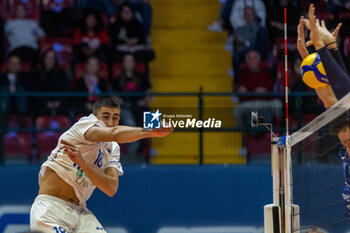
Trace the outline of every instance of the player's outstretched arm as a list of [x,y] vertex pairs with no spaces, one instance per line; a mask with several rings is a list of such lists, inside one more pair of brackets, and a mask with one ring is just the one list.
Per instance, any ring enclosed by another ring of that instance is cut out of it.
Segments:
[[[314,35],[318,36],[319,39],[323,41],[323,42],[331,52],[332,56],[341,67],[346,74],[347,70],[343,60],[338,50],[337,42],[337,38],[341,27],[342,27],[342,23],[339,23],[336,28],[332,33],[326,28],[325,22],[321,19],[321,24],[317,19],[316,21],[312,21],[317,23],[316,24],[315,26],[318,32],[317,34],[312,33],[312,37],[313,39],[317,39]],[[306,27],[310,30],[312,25],[310,24],[311,20],[305,19],[303,18],[301,19]],[[309,16],[314,18],[315,19],[314,13],[314,9],[313,5],[310,5],[309,14]],[[314,43],[312,40],[308,40],[310,41],[306,42],[306,46],[310,46]]]
[[[304,27],[306,20],[303,16],[300,19],[297,29],[298,34],[297,43],[297,48],[299,53],[303,60],[304,59],[309,55],[309,53],[306,46],[305,39]],[[337,99],[331,87],[329,85],[328,87],[315,89],[316,92],[319,98],[327,109],[337,102]]]
[[119,176],[116,168],[110,167],[107,168],[102,172],[91,166],[87,163],[85,161],[81,156],[79,148],[73,145],[62,139],[60,142],[64,145],[60,148],[63,148],[63,153],[68,155],[72,161],[78,165],[90,179],[94,185],[110,197],[114,196],[117,191],[119,183]]
[[297,49],[299,53],[303,60],[304,59],[309,55],[309,53],[306,46],[305,40],[304,27],[305,21],[303,17],[301,15],[299,23],[297,27],[298,36],[297,39]]
[[104,127],[92,126],[84,135],[85,139],[92,142],[109,142],[114,141],[120,143],[128,143],[136,141],[141,139],[155,137],[163,137],[169,134],[173,131],[173,128],[167,128],[162,126],[160,129],[145,129],[138,127],[124,126],[108,127]]
[[309,22],[304,24],[310,29],[310,36],[313,46],[317,49],[321,59],[324,67],[327,74],[327,77],[337,99],[340,99],[350,92],[350,79],[346,73],[334,58],[324,42],[326,41],[330,43],[335,42],[335,38],[325,27],[321,26],[316,18],[315,13],[315,8],[312,3],[309,8]]

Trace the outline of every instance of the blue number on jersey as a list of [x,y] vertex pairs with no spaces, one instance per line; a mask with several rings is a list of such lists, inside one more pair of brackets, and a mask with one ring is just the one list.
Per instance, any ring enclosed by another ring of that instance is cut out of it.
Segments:
[[97,158],[94,163],[94,165],[98,165],[96,166],[100,167],[102,166],[102,162],[103,154],[101,150],[99,148],[99,154],[98,152]]
[[55,226],[55,227],[52,228],[57,232],[55,233],[65,233],[67,232],[63,229],[65,228]]

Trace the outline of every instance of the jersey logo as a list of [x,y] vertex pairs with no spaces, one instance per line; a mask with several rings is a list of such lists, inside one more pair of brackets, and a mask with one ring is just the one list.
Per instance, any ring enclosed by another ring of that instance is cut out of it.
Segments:
[[96,164],[99,168],[102,167],[102,163],[103,165],[102,161],[103,157],[103,153],[101,149],[99,149],[99,152],[96,159],[94,163],[95,166]]
[[83,177],[85,174],[83,170],[78,166],[77,165],[75,162],[73,165],[75,167],[77,167],[76,178],[75,177],[75,182],[82,186],[82,187],[87,188],[89,185],[85,178]]

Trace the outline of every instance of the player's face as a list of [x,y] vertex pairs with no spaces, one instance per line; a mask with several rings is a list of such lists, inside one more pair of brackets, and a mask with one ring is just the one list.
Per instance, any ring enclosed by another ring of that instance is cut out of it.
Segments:
[[120,118],[120,111],[118,108],[102,107],[101,107],[97,113],[97,118],[105,123],[107,127],[111,127],[118,126]]
[[347,128],[341,130],[338,134],[338,137],[341,142],[345,147],[347,151],[348,155],[350,155],[350,129],[349,127],[345,127]]

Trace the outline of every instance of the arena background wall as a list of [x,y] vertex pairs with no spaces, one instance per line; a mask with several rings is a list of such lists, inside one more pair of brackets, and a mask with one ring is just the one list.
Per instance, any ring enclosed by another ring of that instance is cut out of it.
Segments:
[[[95,214],[102,224],[111,232],[131,233],[192,232],[238,232],[245,233],[262,232],[263,222],[263,205],[272,201],[272,184],[269,166],[243,166],[235,165],[225,166],[167,166],[125,167],[125,175],[120,178],[119,192],[111,199],[97,189],[87,204],[88,208]],[[10,214],[11,209],[8,205],[30,206],[38,192],[38,181],[37,177],[40,166],[5,166],[0,168],[0,208],[3,212],[0,218],[0,233],[13,231],[20,228],[11,227],[10,221],[20,224],[29,220],[29,213]]]

